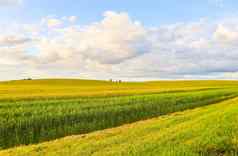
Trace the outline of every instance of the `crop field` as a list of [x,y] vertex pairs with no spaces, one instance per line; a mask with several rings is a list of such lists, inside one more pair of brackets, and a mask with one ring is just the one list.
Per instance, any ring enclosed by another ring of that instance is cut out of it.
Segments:
[[238,98],[230,100],[226,101],[217,104],[194,109],[168,115],[148,120],[126,125],[120,127],[92,133],[87,135],[72,136],[50,142],[37,145],[21,147],[16,148],[0,152],[0,156],[23,156],[32,155],[36,156],[40,155],[49,156],[64,156],[68,155],[73,156],[123,156],[127,155],[134,156],[156,155],[163,156],[238,156]]
[[38,155],[68,155],[72,156],[103,155],[156,155],[156,153],[163,156],[178,155],[227,155],[236,154],[236,146],[237,128],[237,126],[232,127],[234,123],[238,121],[237,115],[238,111],[238,81],[163,81],[141,82],[117,82],[101,81],[79,80],[67,80],[53,79],[51,80],[32,80],[0,82],[0,156],[15,155],[25,156]]
[[66,98],[75,97],[81,97],[112,96],[129,95],[148,94],[161,92],[182,91],[186,91],[202,89],[215,88],[233,88],[238,87],[238,81],[162,81],[140,82],[121,82],[123,83],[105,81],[89,80],[60,79],[53,79],[47,80],[36,80],[30,81],[28,80],[16,81],[0,82],[0,100],[32,99],[39,98],[39,99],[46,98],[57,98],[68,97]]

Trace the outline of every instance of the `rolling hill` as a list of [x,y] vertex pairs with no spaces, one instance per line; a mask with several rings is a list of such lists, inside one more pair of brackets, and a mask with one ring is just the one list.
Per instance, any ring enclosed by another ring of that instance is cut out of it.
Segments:
[[203,80],[185,81],[160,81],[138,82],[118,82],[91,80],[61,79],[45,79],[41,80],[24,80],[0,82],[0,156],[60,155],[80,156],[95,155],[137,155],[188,156],[228,156],[237,155],[238,148],[237,139],[238,135],[236,126],[238,111],[238,81]]
[[68,97],[82,97],[109,96],[132,95],[143,94],[147,94],[163,92],[180,91],[185,91],[201,89],[216,88],[231,88],[238,87],[238,81],[228,81],[214,80],[206,81],[208,80],[186,81],[160,81],[138,82],[122,82],[122,83],[106,81],[90,80],[66,79],[45,79],[41,80],[26,80],[10,81],[0,82],[0,100],[4,100],[8,99],[12,100],[17,99],[42,98]]

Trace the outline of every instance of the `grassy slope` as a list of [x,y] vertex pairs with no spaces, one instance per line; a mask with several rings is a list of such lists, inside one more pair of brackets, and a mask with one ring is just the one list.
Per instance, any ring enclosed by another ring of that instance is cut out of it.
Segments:
[[74,156],[112,156],[119,155],[123,156],[127,155],[142,156],[149,155],[172,156],[197,156],[201,155],[208,156],[217,156],[221,155],[226,156],[230,156],[235,155],[238,150],[238,97],[221,103],[183,112],[180,112],[165,116],[135,123],[112,129],[96,132],[86,135],[73,136],[42,144],[25,147],[20,147],[0,152],[0,156],[38,156],[42,155],[47,156],[63,156],[67,155]]
[[21,98],[52,97],[58,97],[91,96],[110,96],[138,94],[150,93],[154,93],[178,90],[187,90],[209,88],[238,87],[238,81],[164,81],[142,82],[133,82],[115,83],[107,81],[85,80],[61,79],[46,79],[44,80],[20,81],[16,81],[0,82],[0,99],[16,99]]

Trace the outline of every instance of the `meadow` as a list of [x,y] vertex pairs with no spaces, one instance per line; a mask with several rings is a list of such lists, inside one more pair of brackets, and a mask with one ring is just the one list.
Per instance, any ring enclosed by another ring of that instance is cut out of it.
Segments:
[[[149,119],[159,117],[152,125],[160,127],[154,131],[159,134],[160,128],[165,138],[170,136],[170,129],[174,129],[178,126],[176,123],[178,116],[170,113],[180,112],[187,110],[186,113],[176,113],[179,114],[193,114],[195,108],[212,110],[218,112],[231,108],[235,108],[237,100],[231,100],[238,96],[238,81],[162,81],[140,82],[116,82],[89,80],[70,80],[52,79],[50,80],[31,80],[0,82],[0,150],[11,148],[24,145],[35,144],[49,141],[72,135],[78,135],[79,141],[72,140],[74,137],[57,141],[57,147],[55,142],[45,143],[39,145],[13,149],[9,151],[0,152],[6,155],[36,155],[37,151],[41,155],[58,155],[53,149],[58,148],[60,154],[71,151],[73,155],[108,155],[138,155],[143,154],[143,148],[146,150],[144,154],[153,155],[153,146],[157,150],[162,151],[161,155],[167,155],[162,152],[181,152],[186,151],[190,148],[179,146],[182,149],[178,149],[173,144],[168,141],[153,143],[154,139],[153,130],[138,126],[142,135],[148,133],[148,142],[143,145],[146,147],[134,147],[133,145],[129,151],[121,151],[119,146],[120,140],[114,140],[114,143],[107,143],[107,138],[101,137],[100,133],[104,134],[104,131],[96,133],[95,140],[104,147],[97,148],[87,137],[93,135],[95,131],[121,126],[121,131],[124,127],[127,134],[127,126],[121,125],[129,124],[137,129],[137,124],[132,124],[141,120],[147,120],[139,123],[151,123]],[[140,138],[139,132],[131,128],[128,133],[136,133],[130,137]],[[170,125],[162,122],[165,117],[171,120]],[[191,122],[200,116],[188,115]],[[198,136],[211,132],[207,128],[203,133],[199,132]],[[63,146],[66,139],[68,143],[63,149],[59,144]],[[207,116],[210,121],[210,116],[213,112],[208,112]],[[186,124],[186,120],[181,120],[181,124]],[[188,136],[194,131],[186,131]],[[220,140],[225,135],[222,130]],[[167,150],[161,147],[165,143]],[[125,139],[126,135],[122,134],[121,138]],[[79,147],[73,149],[75,143]],[[123,141],[123,146],[129,146]],[[174,135],[179,135],[179,132],[174,133]],[[132,144],[129,139],[127,144]],[[180,139],[186,139],[182,135]],[[149,139],[152,139],[150,144]],[[86,143],[81,145],[81,142]],[[204,114],[204,121],[206,116]],[[86,150],[81,149],[86,148]]]

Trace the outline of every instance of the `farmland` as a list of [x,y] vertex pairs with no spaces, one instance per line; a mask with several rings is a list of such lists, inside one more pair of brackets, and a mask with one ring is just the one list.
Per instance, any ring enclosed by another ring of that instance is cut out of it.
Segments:
[[[157,152],[161,152],[161,155],[170,155],[166,152],[174,152],[175,156],[179,152],[190,153],[192,155],[205,154],[211,152],[220,152],[221,149],[213,149],[217,142],[224,140],[229,142],[236,128],[230,126],[236,121],[235,114],[237,109],[238,81],[162,81],[140,82],[118,82],[83,80],[70,80],[52,79],[50,80],[31,80],[0,82],[0,149],[3,150],[0,155],[36,155],[36,153],[43,155],[63,155],[67,152],[73,152],[69,155],[141,155],[153,155]],[[214,140],[214,144],[206,140],[202,141],[203,137],[215,137],[216,133],[222,136]],[[222,149],[223,153],[235,152],[235,146],[230,149]],[[205,151],[200,151],[200,145],[205,147],[208,142],[210,148]],[[35,146],[13,148],[17,146],[33,144],[37,144],[44,143]],[[59,140],[47,143],[43,142],[59,139]],[[97,142],[97,146],[92,146],[92,142]],[[219,145],[224,148],[226,142]],[[58,149],[59,153],[54,153],[54,149]],[[196,146],[196,139],[200,143]],[[181,146],[174,146],[179,142]],[[64,139],[60,139],[67,136],[72,136]],[[218,125],[222,128],[215,129]],[[108,128],[113,128],[115,129],[104,130]],[[219,121],[215,120],[217,115]],[[6,151],[4,149],[14,148]],[[166,143],[166,147],[161,145]],[[103,130],[98,132],[93,131]]]
[[0,100],[31,99],[40,98],[47,98],[78,97],[82,97],[109,96],[132,95],[145,94],[149,94],[161,92],[182,91],[196,90],[200,89],[215,88],[233,88],[238,86],[238,81],[162,81],[140,82],[125,82],[121,83],[105,81],[89,80],[62,79],[44,79],[42,80],[38,80],[28,81],[30,80],[14,81],[0,82]]
[[74,156],[113,156],[117,155],[122,156],[126,155],[137,156],[151,155],[170,156],[236,156],[238,151],[238,144],[237,140],[238,136],[238,98],[212,105],[172,114],[148,120],[126,125],[120,127],[92,133],[87,135],[72,136],[50,142],[37,145],[16,148],[0,152],[0,156],[23,156],[28,155],[63,156],[67,155]]

